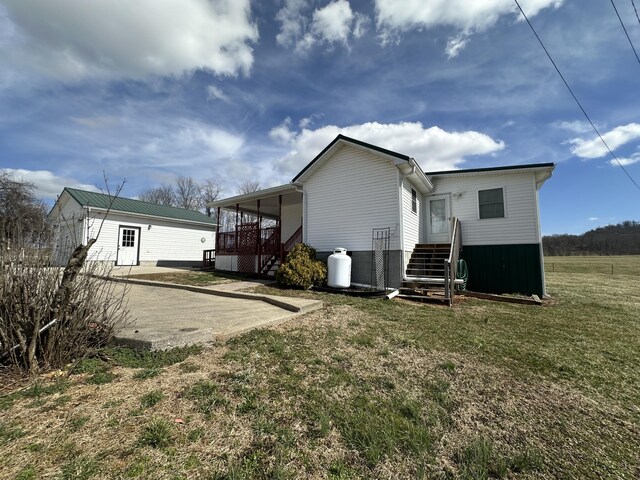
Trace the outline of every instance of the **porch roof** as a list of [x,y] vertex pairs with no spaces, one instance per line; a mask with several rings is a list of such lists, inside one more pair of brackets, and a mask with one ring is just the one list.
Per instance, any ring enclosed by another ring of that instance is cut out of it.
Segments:
[[258,214],[258,201],[260,201],[260,213],[266,217],[277,218],[279,213],[279,196],[282,195],[282,206],[297,204],[302,202],[302,192],[296,185],[290,184],[286,184],[249,193],[214,201],[207,205],[212,208],[219,208],[232,211],[236,211],[236,207],[241,212],[253,214]]

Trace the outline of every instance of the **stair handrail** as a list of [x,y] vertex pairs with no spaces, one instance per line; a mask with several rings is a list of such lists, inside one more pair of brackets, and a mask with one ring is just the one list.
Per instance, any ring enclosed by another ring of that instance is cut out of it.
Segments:
[[456,217],[452,217],[452,235],[449,256],[444,263],[444,273],[445,297],[451,306],[455,292],[456,269],[460,250],[461,250],[461,223]]
[[[258,259],[260,266],[260,272],[262,272],[272,259],[278,252],[278,246],[280,242],[280,226],[272,227],[273,229],[272,234],[263,240],[261,238],[261,254]],[[266,257],[264,261],[262,257]]]

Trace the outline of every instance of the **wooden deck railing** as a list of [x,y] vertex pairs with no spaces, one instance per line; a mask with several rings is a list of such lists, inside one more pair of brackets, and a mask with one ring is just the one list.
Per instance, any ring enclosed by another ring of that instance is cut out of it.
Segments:
[[283,262],[286,255],[293,247],[295,245],[302,242],[302,226],[300,226],[285,242],[281,244],[280,257]]
[[262,273],[266,266],[270,263],[274,256],[278,254],[280,242],[280,226],[275,227],[269,227],[262,230],[260,250],[259,254],[260,256],[259,272]]
[[449,256],[444,262],[444,284],[445,298],[451,307],[453,301],[453,297],[455,294],[455,285],[457,264],[460,251],[462,247],[462,240],[461,223],[455,216],[452,220],[452,231],[451,244]]

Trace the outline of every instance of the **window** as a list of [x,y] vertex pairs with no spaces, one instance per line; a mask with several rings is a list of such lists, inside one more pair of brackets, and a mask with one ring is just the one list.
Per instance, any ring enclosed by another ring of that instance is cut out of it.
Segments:
[[412,211],[413,213],[417,213],[417,193],[412,187],[411,191],[412,199]]
[[496,189],[482,190],[478,191],[479,213],[479,219],[504,218],[505,216],[504,201],[503,188],[494,188]]
[[131,229],[123,229],[122,232],[122,247],[134,247],[135,245],[135,230]]

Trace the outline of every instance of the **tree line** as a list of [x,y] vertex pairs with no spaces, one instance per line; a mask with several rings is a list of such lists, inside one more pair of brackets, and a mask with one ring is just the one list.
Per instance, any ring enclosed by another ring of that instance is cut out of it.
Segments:
[[[168,183],[147,189],[140,194],[138,198],[141,200],[162,205],[172,206],[186,209],[203,211],[207,216],[212,217],[213,213],[208,204],[220,198],[224,190],[220,180],[211,178],[203,181],[198,181],[190,176],[178,176],[174,183]],[[236,194],[247,194],[258,190],[262,187],[259,182],[251,181],[247,180],[240,184],[236,190]]]
[[580,235],[559,234],[542,237],[544,255],[551,256],[592,255],[640,255],[640,222],[628,220],[615,225],[609,225],[593,229]]

